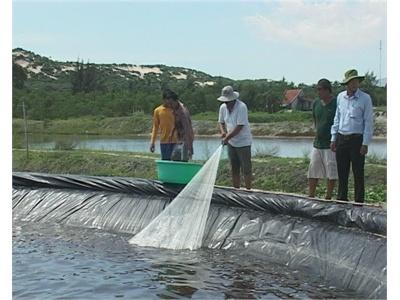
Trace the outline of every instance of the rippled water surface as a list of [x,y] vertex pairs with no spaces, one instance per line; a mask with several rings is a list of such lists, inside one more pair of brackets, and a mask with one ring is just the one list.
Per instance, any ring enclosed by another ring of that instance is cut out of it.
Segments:
[[135,247],[127,243],[131,235],[81,228],[50,224],[14,222],[13,227],[13,299],[107,299],[122,298],[126,299],[141,298],[151,299],[194,298],[200,299],[253,298],[271,299],[292,298],[302,299],[319,298],[357,298],[357,295],[325,285],[317,279],[270,263],[265,260],[233,251],[203,249],[196,251],[176,251]]

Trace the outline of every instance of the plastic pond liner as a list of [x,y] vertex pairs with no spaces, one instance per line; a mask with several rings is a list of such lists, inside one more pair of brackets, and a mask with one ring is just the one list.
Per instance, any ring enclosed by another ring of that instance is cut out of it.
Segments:
[[254,190],[248,191],[215,186],[201,246],[196,251],[148,248],[131,245],[127,241],[161,213],[184,186],[143,179],[73,175],[56,175],[33,173],[13,173],[13,295],[19,299],[71,298],[82,299],[119,297],[138,298],[169,298],[184,297],[203,298],[344,298],[377,299],[386,298],[386,211],[378,207],[333,201],[318,200],[297,195]]

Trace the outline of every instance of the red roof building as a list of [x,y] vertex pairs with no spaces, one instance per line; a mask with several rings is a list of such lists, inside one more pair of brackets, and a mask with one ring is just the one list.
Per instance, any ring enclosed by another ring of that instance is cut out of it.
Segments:
[[282,101],[282,106],[289,109],[298,110],[310,110],[312,107],[312,101],[309,100],[304,97],[304,93],[302,89],[288,89],[290,90],[285,90],[284,95],[284,97]]

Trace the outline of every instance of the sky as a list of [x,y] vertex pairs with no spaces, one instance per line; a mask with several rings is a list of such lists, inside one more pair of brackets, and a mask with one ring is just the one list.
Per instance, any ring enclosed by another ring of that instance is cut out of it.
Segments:
[[[12,299],[11,272],[12,263],[11,208],[11,180],[12,163],[11,112],[12,107],[11,50],[15,47],[21,47],[60,61],[74,61],[78,58],[98,63],[161,64],[190,68],[234,79],[254,78],[283,79],[297,83],[314,83],[323,76],[331,80],[341,80],[346,69],[357,68],[360,74],[373,71],[378,76],[380,61],[382,77],[388,77],[388,149],[387,153],[388,187],[388,299],[399,299],[400,289],[398,282],[400,275],[400,242],[395,228],[399,228],[398,213],[400,209],[398,176],[400,145],[397,141],[400,124],[400,86],[397,81],[400,76],[400,21],[398,0],[388,0],[388,21],[386,14],[386,2],[380,1],[251,1],[184,1],[109,1],[63,1],[3,0],[0,11],[0,71],[1,159],[0,178],[2,199],[0,203],[1,260],[0,285],[2,299]],[[382,59],[380,60],[379,41],[382,41]],[[386,27],[389,31],[387,40]]]
[[79,59],[96,63],[160,64],[194,69],[216,76],[222,76],[234,79],[265,79],[280,80],[284,77],[288,82],[312,84],[324,77],[334,81],[341,81],[346,70],[356,68],[361,75],[371,71],[379,78],[386,78],[386,22],[386,1],[381,0],[375,1],[302,1],[298,0],[284,1],[98,1],[91,0],[81,1],[52,1],[14,0],[12,16],[12,48],[20,47],[59,61],[75,61]]

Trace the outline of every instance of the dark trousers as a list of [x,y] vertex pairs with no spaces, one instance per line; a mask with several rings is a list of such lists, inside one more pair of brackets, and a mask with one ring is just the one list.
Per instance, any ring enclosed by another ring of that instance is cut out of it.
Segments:
[[228,143],[228,156],[231,164],[232,172],[233,174],[237,174],[239,175],[241,170],[244,176],[247,176],[252,175],[251,151],[251,145],[247,146],[239,147],[234,147]]
[[337,199],[348,201],[348,183],[350,168],[350,163],[353,172],[354,182],[355,202],[364,203],[364,171],[365,155],[360,155],[360,149],[362,145],[363,137],[362,135],[344,135],[338,134],[336,144],[336,156],[338,172],[338,179],[339,183],[338,188],[338,195]]

